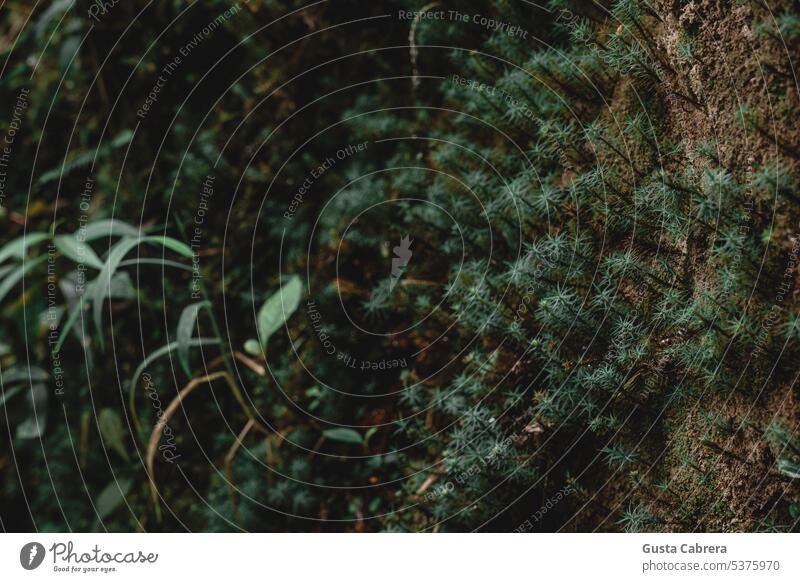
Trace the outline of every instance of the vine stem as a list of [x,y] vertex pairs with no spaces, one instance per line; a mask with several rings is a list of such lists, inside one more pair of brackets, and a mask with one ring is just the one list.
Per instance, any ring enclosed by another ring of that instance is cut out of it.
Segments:
[[409,53],[412,71],[412,88],[415,92],[419,85],[418,54],[418,48],[416,44],[416,30],[420,19],[420,15],[428,11],[440,3],[436,1],[423,6],[415,16],[409,31]]

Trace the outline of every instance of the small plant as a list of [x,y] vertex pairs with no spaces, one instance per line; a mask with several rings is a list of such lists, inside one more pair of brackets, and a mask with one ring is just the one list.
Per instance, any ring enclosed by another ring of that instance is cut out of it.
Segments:
[[792,432],[779,422],[775,421],[770,424],[767,428],[765,436],[776,456],[777,469],[781,474],[793,479],[800,479],[800,439]]

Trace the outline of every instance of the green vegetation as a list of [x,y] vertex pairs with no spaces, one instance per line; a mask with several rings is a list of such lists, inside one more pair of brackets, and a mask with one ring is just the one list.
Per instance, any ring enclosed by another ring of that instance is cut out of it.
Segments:
[[800,25],[792,2],[674,2],[470,1],[426,8],[442,16],[407,18],[418,3],[345,1],[304,7],[288,1],[168,1],[146,8],[120,2],[101,14],[58,1],[42,9],[11,1],[1,21],[0,139],[6,139],[0,195],[0,423],[7,437],[0,448],[0,523],[5,530],[222,531],[793,531],[800,519],[799,307],[798,293],[800,139],[796,127],[799,94],[793,67],[800,44]]

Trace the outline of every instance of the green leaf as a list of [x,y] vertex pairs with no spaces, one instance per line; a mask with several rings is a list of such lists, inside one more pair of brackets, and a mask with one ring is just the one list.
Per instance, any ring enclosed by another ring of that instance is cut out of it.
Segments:
[[17,394],[24,390],[26,388],[23,386],[16,386],[14,387],[2,390],[4,391],[0,395],[0,408],[5,407],[5,403]]
[[341,427],[330,429],[323,431],[323,436],[332,440],[353,444],[362,444],[363,439],[359,433],[353,429]]
[[92,248],[84,242],[80,242],[74,235],[60,235],[55,237],[54,242],[55,246],[61,254],[78,264],[85,264],[99,270],[103,269],[103,263]]
[[289,318],[296,310],[299,305],[303,290],[300,278],[293,275],[286,284],[266,301],[260,310],[257,318],[259,337],[262,348],[266,350],[268,340]]
[[[178,348],[178,342],[176,341],[161,347],[154,351],[146,357],[134,372],[128,384],[131,394],[135,393],[135,385],[138,380],[146,368],[156,360],[170,353]],[[189,341],[189,347],[195,347],[209,345],[215,345],[219,344],[219,340],[215,338],[194,338]]]
[[158,236],[148,236],[137,238],[124,238],[111,248],[105,263],[97,279],[98,284],[93,288],[92,299],[93,316],[100,346],[104,345],[102,333],[102,309],[104,300],[108,293],[110,284],[113,276],[126,254],[135,247],[143,243],[159,244],[191,258],[192,252],[188,246],[170,237]]
[[182,242],[170,237],[164,236],[148,236],[141,239],[145,242],[165,247],[187,258],[193,258],[193,252],[189,246]]
[[97,279],[97,283],[92,290],[91,296],[93,311],[93,317],[95,324],[100,345],[103,346],[102,327],[102,309],[105,298],[110,290],[111,280],[119,264],[127,253],[142,242],[142,239],[136,238],[124,238],[111,248],[105,263]]
[[27,384],[47,382],[50,378],[47,372],[36,366],[31,366],[29,369],[22,365],[16,365],[2,373],[2,384],[4,387],[12,384],[21,383]]
[[56,354],[60,352],[67,337],[77,320],[83,310],[83,301],[81,297],[70,311],[65,322],[61,327],[60,333],[57,341],[52,351],[52,353]]
[[190,272],[194,272],[194,268],[190,265],[188,265],[175,261],[159,258],[136,258],[124,260],[120,263],[119,267],[150,265],[157,265],[163,267],[170,267]]
[[19,237],[9,242],[0,249],[0,263],[10,258],[21,260],[23,259],[29,247],[35,245],[49,237],[48,233],[34,232]]
[[244,347],[244,351],[250,355],[257,356],[263,355],[261,347],[259,343],[256,339],[252,339],[245,340]]
[[[159,348],[147,356],[137,368],[128,383],[128,401],[129,411],[131,409],[137,432],[140,428],[135,415],[136,384],[148,366],[158,359],[170,353],[178,348],[178,342],[175,341]],[[189,346],[193,347],[209,345],[216,345],[220,343],[218,339],[214,338],[197,338],[189,340]]]
[[[131,278],[128,273],[122,272],[114,275],[106,297],[114,299],[133,299],[136,295]],[[62,349],[63,345],[76,322],[85,310],[85,304],[82,296],[80,296],[70,310],[65,322],[61,326],[58,339],[51,353],[58,353]],[[86,287],[86,294],[93,297],[95,287],[100,283],[96,280],[89,283]],[[77,334],[81,337],[84,335],[82,330]]]
[[27,394],[29,411],[28,416],[24,421],[17,426],[16,433],[16,437],[22,439],[35,439],[41,437],[44,432],[46,424],[46,413],[48,394],[45,385],[41,384],[33,384]]
[[364,437],[364,445],[368,444],[369,441],[372,436],[378,431],[378,427],[372,427],[367,430],[367,431]]
[[793,479],[800,479],[800,463],[796,462],[792,459],[785,457],[780,457],[777,462],[777,468],[779,472]]
[[122,421],[119,415],[115,410],[108,408],[103,408],[98,415],[98,426],[106,448],[111,448],[127,461],[130,459],[125,444],[125,436],[126,432]]
[[25,275],[47,259],[47,255],[43,255],[33,260],[27,261],[25,266],[14,271],[0,283],[0,303],[4,300],[7,294],[22,280]]
[[179,361],[187,376],[191,376],[191,372],[189,360],[190,343],[196,326],[199,310],[202,308],[210,308],[210,303],[206,301],[202,301],[190,305],[184,308],[179,320],[177,330],[178,356]]
[[97,514],[96,528],[102,524],[102,520],[109,516],[123,502],[133,486],[133,479],[123,478],[110,483],[97,497],[95,501],[95,507]]
[[115,136],[111,142],[111,146],[114,148],[119,148],[126,145],[131,142],[134,136],[134,131],[130,129],[125,129]]
[[120,237],[137,237],[141,236],[141,231],[125,222],[119,220],[109,219],[104,219],[89,223],[85,228],[83,232],[85,241],[90,241],[101,238]]
[[800,503],[794,502],[796,503],[791,503],[789,506],[789,513],[792,518],[796,520],[800,518]]
[[45,9],[38,18],[33,26],[34,33],[37,37],[43,34],[46,30],[49,24],[59,16],[63,16],[73,5],[72,0],[56,0]]
[[[113,274],[110,286],[106,286],[106,292],[104,298],[120,300],[130,300],[135,299],[137,295],[132,278],[129,273],[122,271]],[[97,279],[96,279],[86,284],[84,296],[93,297],[96,292],[96,288],[101,284]]]

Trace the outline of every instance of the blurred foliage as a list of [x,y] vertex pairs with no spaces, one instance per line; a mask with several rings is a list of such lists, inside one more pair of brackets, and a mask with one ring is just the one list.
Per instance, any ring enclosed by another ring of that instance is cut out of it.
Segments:
[[[249,1],[118,3],[101,15],[91,2],[54,1],[44,8],[7,1],[1,26],[0,135],[10,135],[16,104],[23,102],[2,193],[0,357],[5,442],[0,452],[0,517],[6,530],[448,531],[517,529],[559,491],[571,491],[530,528],[536,530],[696,530],[742,514],[713,487],[723,459],[737,458],[752,474],[777,490],[769,505],[750,509],[738,529],[797,528],[797,407],[769,408],[783,390],[795,394],[800,335],[796,294],[798,148],[783,131],[776,138],[758,101],[737,112],[742,133],[719,139],[778,139],[780,152],[745,166],[717,141],[686,138],[670,122],[672,107],[701,115],[708,99],[685,79],[701,58],[688,29],[674,57],[654,40],[664,21],[658,7],[636,0],[590,5],[552,0],[546,8],[523,2],[459,2],[459,12],[517,25],[526,35],[454,19],[402,19],[397,12],[422,7],[415,3]],[[797,20],[789,11],[771,26],[765,12],[748,4],[756,37],[766,45],[787,39],[796,56]],[[387,279],[393,245],[409,235],[414,253],[398,284]],[[735,395],[752,405],[729,419],[714,407]],[[736,438],[755,438],[764,454],[757,461],[736,449]],[[796,87],[769,93],[796,118]],[[342,355],[364,362],[403,361],[409,364],[364,371]]]

